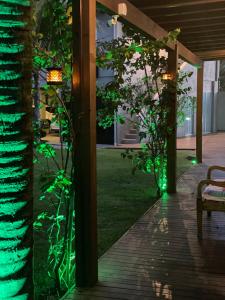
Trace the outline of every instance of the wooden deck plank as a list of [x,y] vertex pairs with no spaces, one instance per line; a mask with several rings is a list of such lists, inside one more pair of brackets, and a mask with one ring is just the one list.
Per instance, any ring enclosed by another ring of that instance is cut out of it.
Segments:
[[[224,213],[213,213],[211,218],[207,218],[205,213],[203,224],[203,241],[199,243],[196,232],[196,212],[195,193],[197,181],[206,176],[207,165],[200,165],[194,167],[182,176],[178,184],[178,194],[162,199],[151,209],[118,241],[99,259],[99,282],[93,289],[77,290],[68,294],[64,300],[110,300],[115,299],[120,300],[154,300],[158,299],[177,300],[225,300],[225,217]],[[212,156],[216,153],[212,142],[209,151],[206,156],[206,162],[213,162]],[[219,162],[223,160],[225,165],[225,153],[217,147],[216,151],[221,154],[221,158],[215,157],[215,161]],[[213,140],[217,139],[214,135]]]

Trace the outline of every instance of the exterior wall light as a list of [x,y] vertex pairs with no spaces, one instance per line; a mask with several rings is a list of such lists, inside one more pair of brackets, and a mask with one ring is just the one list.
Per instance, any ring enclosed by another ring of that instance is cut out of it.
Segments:
[[170,80],[174,79],[173,78],[172,74],[168,73],[163,73],[162,75],[162,79],[166,81]]
[[47,79],[46,79],[48,84],[51,85],[61,85],[63,81],[62,76],[62,68],[60,67],[50,67],[52,68],[47,68]]
[[118,6],[118,15],[123,16],[127,16],[128,11],[127,6],[127,4],[125,3],[119,3]]

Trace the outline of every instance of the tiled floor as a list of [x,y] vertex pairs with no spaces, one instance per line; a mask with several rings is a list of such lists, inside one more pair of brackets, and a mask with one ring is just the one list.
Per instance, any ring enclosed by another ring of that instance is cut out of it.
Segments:
[[106,299],[149,300],[161,299],[178,300],[225,300],[225,215],[221,213],[213,213],[212,219],[204,218],[203,242],[199,244],[196,234],[196,213],[195,194],[197,182],[205,176],[207,168],[206,164],[216,164],[225,165],[225,134],[219,134],[205,137],[204,146],[204,164],[192,168],[180,178],[178,185],[178,194],[171,196],[166,196],[162,199],[151,209],[110,249],[106,253],[99,261],[99,281],[95,288],[77,290],[68,294],[64,300],[87,300]]

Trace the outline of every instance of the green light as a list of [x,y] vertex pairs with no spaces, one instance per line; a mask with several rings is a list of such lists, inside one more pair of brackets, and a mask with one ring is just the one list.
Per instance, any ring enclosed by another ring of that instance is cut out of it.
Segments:
[[0,38],[12,38],[13,36],[7,32],[0,30]]
[[20,167],[3,167],[5,168],[0,168],[0,180],[4,179],[8,179],[8,178],[12,179],[13,178],[17,178],[22,177],[27,174],[28,170],[29,169],[22,169],[22,171]]
[[13,113],[15,114],[11,113],[13,114],[5,113],[0,113],[0,120],[1,122],[5,122],[14,123],[20,121],[21,119],[24,115],[24,113]]
[[[10,299],[15,300],[13,299],[18,300],[20,296],[17,297],[16,294],[17,296],[18,291],[22,290],[23,287],[25,283],[26,279],[24,278],[21,279],[15,280],[8,280],[0,281],[0,282],[1,300],[8,300]],[[23,299],[27,299],[29,298],[25,298]]]
[[2,151],[2,153],[13,152],[17,152],[25,150],[27,148],[28,144],[24,142],[18,141],[14,141],[10,142],[0,143],[0,156]]
[[21,156],[15,156],[11,157],[0,157],[0,164],[7,164],[9,163],[22,161],[23,157]]
[[0,27],[10,28],[17,27],[24,27],[26,24],[24,22],[11,20],[0,20]]
[[[0,264],[0,279],[6,277],[6,276],[10,276],[14,274],[14,273],[19,271],[24,267],[25,263],[26,262],[20,261],[16,261],[18,262],[7,264],[9,263],[5,264]],[[5,250],[4,252],[6,252]]]
[[[18,74],[18,73],[14,71],[8,70],[2,71],[1,69],[0,76],[0,80],[3,81],[8,81],[15,80],[21,78],[21,74]],[[6,52],[6,48],[4,53],[17,53],[21,51],[16,52],[12,52],[12,51],[16,51],[16,49],[7,49],[7,50]],[[0,46],[0,53],[4,51],[1,51],[1,44]]]
[[197,164],[197,160],[195,158],[193,161],[192,159],[192,164],[195,165]]
[[20,221],[13,222],[11,226],[10,227],[10,222],[3,222],[4,226],[8,226],[11,228],[3,227],[1,224],[0,229],[0,238],[8,239],[19,238],[23,237],[26,232],[28,228],[28,226],[24,226],[24,220]]
[[10,15],[21,16],[23,13],[17,10],[12,8],[13,7],[2,5],[0,5],[0,15]]
[[19,90],[19,87],[11,87],[13,86],[8,87],[4,86],[0,86],[0,89],[7,90],[8,91],[13,90],[14,91]]
[[[22,85],[19,79],[23,76],[24,64],[22,57],[27,59],[23,42],[16,43],[16,41],[23,40],[28,31],[26,27],[27,23],[23,21],[23,14],[29,13],[29,9],[23,7],[30,7],[30,1],[26,0],[0,0],[0,7],[0,79],[1,83],[0,88],[0,300],[22,300],[33,299],[33,295],[28,295],[24,287],[27,280],[23,274],[23,269],[26,264],[30,264],[29,259],[30,247],[23,247],[29,227],[30,219],[28,217],[19,217],[28,204],[29,199],[25,197],[30,179],[30,170],[24,167],[26,163],[27,157],[28,139],[24,133],[21,125],[24,121],[25,114],[23,94],[19,92]],[[23,32],[22,36],[19,32]]]
[[1,2],[5,2],[9,4],[14,4],[22,6],[29,7],[30,5],[30,1],[28,0],[1,0]]
[[18,247],[20,243],[21,242],[17,239],[10,239],[8,240],[4,240],[0,241],[0,250],[8,249],[12,249]]
[[[1,200],[0,202],[0,216],[6,216],[8,215],[15,216],[16,213],[23,208],[26,204],[26,202],[22,202],[10,203],[12,202],[1,203]],[[0,249],[1,247],[1,241],[0,243]]]
[[1,266],[6,264],[10,264],[10,262],[16,263],[21,260],[24,260],[28,255],[30,251],[30,249],[18,249],[15,251],[16,250],[4,251],[0,251],[0,268],[1,270]]
[[28,183],[27,181],[18,182],[14,183],[9,183],[5,182],[2,180],[1,182],[0,180],[0,185],[2,189],[2,194],[5,193],[3,194],[7,193],[20,192],[24,190]]
[[0,60],[0,66],[5,65],[17,65],[20,64],[16,61],[11,61],[7,60],[9,61]]

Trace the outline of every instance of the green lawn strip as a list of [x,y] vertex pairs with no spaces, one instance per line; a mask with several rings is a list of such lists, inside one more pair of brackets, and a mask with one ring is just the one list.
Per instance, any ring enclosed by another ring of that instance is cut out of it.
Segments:
[[[121,157],[121,150],[105,149],[98,149],[97,171],[98,179],[98,254],[100,256],[115,243],[115,241],[125,233],[157,200],[156,189],[154,183],[153,176],[145,174],[139,170],[133,176],[131,170],[132,168],[131,161]],[[186,159],[187,156],[194,155],[194,151],[185,151],[178,151],[177,172],[178,177],[186,171],[192,165],[191,161]]]
[[[105,149],[97,149],[97,176],[98,184],[97,188],[98,204],[98,254],[100,256],[134,224],[156,201],[156,191],[152,175],[147,175],[140,171],[138,171],[133,175],[131,171],[132,167],[131,161],[120,157],[123,150]],[[47,275],[47,263],[48,247],[46,227],[43,231],[35,233],[34,268],[36,292],[39,293],[47,288],[50,283],[50,279]],[[46,160],[42,159],[39,164],[35,166],[34,174],[34,197],[35,199],[34,210],[35,216],[46,209],[50,211],[49,204],[38,200],[40,193],[40,182],[41,168],[46,164]],[[187,156],[194,155],[194,151],[178,151],[178,176],[185,172],[192,165],[191,161],[186,159]],[[56,157],[59,161],[59,151],[56,151]],[[50,163],[50,168],[55,168],[54,164]]]

